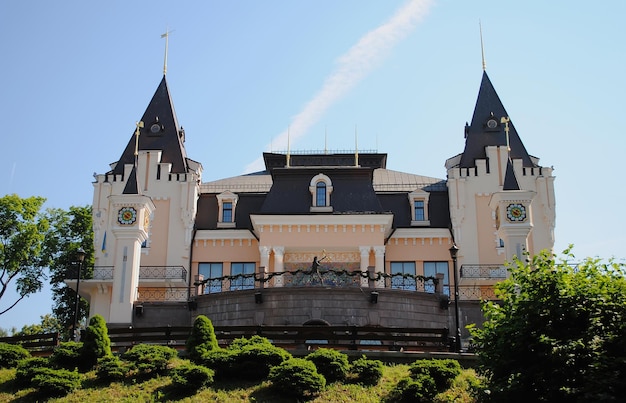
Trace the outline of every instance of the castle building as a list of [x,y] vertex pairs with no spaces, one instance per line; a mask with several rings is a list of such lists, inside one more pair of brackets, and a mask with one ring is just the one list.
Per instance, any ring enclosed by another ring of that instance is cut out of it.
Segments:
[[[266,170],[203,183],[203,165],[187,157],[185,134],[176,117],[165,74],[117,162],[95,179],[93,205],[96,256],[93,278],[81,283],[80,293],[90,301],[90,314],[101,314],[111,326],[189,325],[198,314],[205,314],[217,325],[272,325],[317,323],[417,327],[453,327],[454,310],[447,308],[457,289],[463,325],[481,320],[478,300],[494,298],[493,285],[507,276],[504,261],[553,248],[555,219],[554,179],[551,168],[543,167],[527,151],[485,71],[482,80],[471,123],[465,125],[465,150],[445,161],[446,180],[386,169],[388,155],[376,152],[263,153]],[[450,257],[455,245],[458,250],[457,263]]]

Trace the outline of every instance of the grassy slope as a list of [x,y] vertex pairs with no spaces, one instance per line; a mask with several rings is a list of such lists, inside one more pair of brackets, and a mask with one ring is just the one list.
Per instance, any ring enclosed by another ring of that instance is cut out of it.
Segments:
[[[271,392],[268,387],[268,382],[259,383],[243,382],[217,382],[210,388],[201,391],[197,394],[190,397],[182,398],[174,397],[168,387],[170,380],[167,376],[134,383],[114,383],[110,385],[101,385],[96,381],[94,371],[86,374],[83,383],[83,388],[63,398],[50,400],[52,402],[73,402],[77,403],[94,402],[152,402],[169,401],[192,402],[204,402],[208,401],[229,403],[236,402],[264,402],[281,403],[294,401],[287,399],[282,399]],[[408,375],[408,366],[404,365],[384,366],[384,376],[380,383],[373,387],[364,387],[348,384],[330,384],[324,392],[311,402],[319,403],[360,402],[381,402],[384,398],[400,379]],[[13,381],[16,370],[0,369],[0,402],[29,402],[38,400],[34,389],[19,390],[15,388]],[[450,396],[442,397],[441,401],[472,402],[463,392],[454,392],[455,385],[447,393],[454,393],[454,400],[449,400]]]

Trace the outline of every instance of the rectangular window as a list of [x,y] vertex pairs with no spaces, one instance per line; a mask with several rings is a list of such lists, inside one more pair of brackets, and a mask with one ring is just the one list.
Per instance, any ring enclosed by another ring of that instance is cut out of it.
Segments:
[[204,288],[204,294],[215,293],[222,291],[222,280],[209,280],[214,279],[219,278],[223,276],[223,263],[199,263],[199,274],[202,275],[205,280],[208,280]]
[[[424,262],[424,277],[436,277],[436,274],[441,273],[444,275],[443,282],[443,293],[446,295],[450,295],[449,282],[449,269],[447,261],[442,261],[438,262]],[[431,293],[435,293],[435,283],[431,280],[425,281],[425,291]]]
[[253,289],[254,287],[254,275],[256,267],[256,263],[231,263],[231,276],[241,275],[243,276],[231,280],[230,290],[232,291],[236,290]]
[[416,271],[416,267],[415,262],[391,262],[391,269],[392,279],[391,286],[393,289],[410,290],[416,291],[416,283],[415,279]]
[[414,203],[414,220],[417,221],[423,221],[425,220],[424,201],[422,200],[415,200]]
[[222,221],[223,222],[229,222],[227,223],[233,222],[233,216],[232,218],[233,208],[233,203],[231,202],[223,202]]

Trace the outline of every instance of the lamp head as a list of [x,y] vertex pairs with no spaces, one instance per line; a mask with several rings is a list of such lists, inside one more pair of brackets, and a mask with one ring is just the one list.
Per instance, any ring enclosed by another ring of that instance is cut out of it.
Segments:
[[76,252],[77,258],[79,262],[83,262],[85,258],[86,254],[86,253],[82,247],[80,247]]
[[459,249],[457,245],[455,244],[453,244],[449,249],[450,255],[453,260],[457,258],[457,256]]

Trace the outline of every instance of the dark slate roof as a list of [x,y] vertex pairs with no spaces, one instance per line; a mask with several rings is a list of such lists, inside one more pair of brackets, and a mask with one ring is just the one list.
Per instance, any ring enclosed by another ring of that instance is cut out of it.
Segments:
[[321,173],[329,177],[332,182],[333,190],[330,197],[334,213],[382,213],[383,211],[372,184],[373,170],[369,168],[349,167],[319,167],[295,168],[276,168],[272,170],[273,184],[261,209],[261,213],[270,214],[310,214],[312,196],[309,190],[311,178]]
[[503,190],[520,190],[520,188],[510,159],[508,159],[507,164],[503,187]]
[[139,187],[137,175],[136,170],[136,166],[133,166],[132,170],[129,175],[127,182],[124,189],[122,193],[125,194],[139,194]]
[[[188,170],[186,152],[183,145],[184,141],[184,132],[178,123],[165,76],[164,75],[141,119],[144,123],[144,127],[140,131],[138,150],[162,150],[162,163],[172,163],[171,173],[186,173]],[[111,172],[115,174],[123,174],[125,164],[134,164],[135,138],[135,129],[122,155]],[[151,130],[153,125],[158,125],[160,129],[156,133]]]
[[[392,212],[394,216],[394,228],[411,228],[411,214],[408,193],[419,190],[430,193],[428,207],[430,228],[449,228],[450,220],[446,180],[386,169],[386,154],[359,154],[359,167],[354,167],[355,155],[351,153],[331,154],[292,154],[290,167],[286,168],[286,154],[264,153],[267,170],[203,183],[199,200],[196,229],[217,229],[218,205],[216,195],[229,190],[239,196],[235,213],[236,229],[251,228],[249,214],[382,214]],[[311,178],[321,173],[329,177],[333,186],[331,197],[332,212],[311,213],[310,209],[312,198],[309,188]]]
[[[293,167],[303,166],[307,167],[316,166],[340,166],[347,167],[356,165],[356,153],[307,153],[303,154],[293,152],[290,156],[290,166]],[[362,153],[358,155],[358,164],[360,167],[373,168],[373,169],[386,167],[387,154],[381,153]],[[283,153],[263,153],[263,156],[266,168],[270,171],[275,168],[284,168],[287,164],[287,155]]]
[[[507,142],[503,124],[500,123],[502,117],[509,117],[486,72],[483,72],[479,93],[471,123],[466,129],[466,142],[464,151],[461,157],[460,164],[460,168],[468,168],[476,166],[475,159],[486,159],[486,152],[485,147],[490,146],[506,146]],[[513,159],[522,159],[524,167],[534,167],[538,166],[532,160],[525,148],[511,120],[509,123],[509,140],[511,149],[510,156]],[[493,129],[487,128],[487,121],[492,118],[497,122],[497,126]]]

